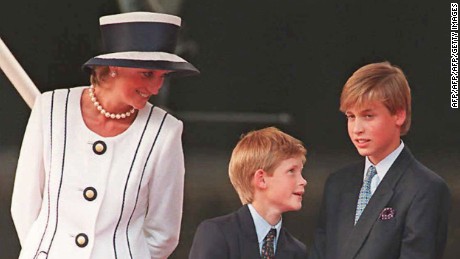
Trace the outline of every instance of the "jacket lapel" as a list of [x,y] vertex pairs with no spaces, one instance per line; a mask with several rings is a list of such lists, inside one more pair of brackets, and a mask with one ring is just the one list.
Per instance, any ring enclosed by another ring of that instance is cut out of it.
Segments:
[[359,250],[366,239],[372,227],[378,218],[380,213],[389,201],[393,195],[393,191],[390,189],[384,193],[379,195],[380,194],[375,193],[372,197],[362,214],[359,220],[352,230],[343,248],[344,255],[339,258],[353,258]]
[[[413,157],[408,149],[404,148],[387,173],[370,199],[359,220],[352,230],[345,243],[345,245],[342,250],[343,254],[339,257],[345,259],[350,258],[354,258],[365,241],[370,231],[375,223],[379,218],[381,212],[387,205],[393,195],[393,191],[399,180],[412,161]],[[358,197],[354,198],[357,202]],[[354,207],[356,209],[356,202]]]
[[297,249],[294,244],[291,243],[287,241],[287,236],[286,231],[284,227],[281,227],[280,234],[278,240],[276,249],[275,258],[295,258]]
[[344,188],[343,194],[340,198],[341,200],[337,208],[338,213],[337,216],[338,223],[337,236],[338,240],[338,244],[343,244],[347,242],[354,227],[354,221],[359,193],[362,183],[362,173],[364,169],[364,165],[354,166],[350,174],[349,181],[344,183]]
[[248,207],[247,205],[246,205],[239,209],[237,213],[239,222],[240,231],[242,237],[239,241],[239,245],[241,253],[241,258],[260,258],[259,247],[257,236],[254,223]]

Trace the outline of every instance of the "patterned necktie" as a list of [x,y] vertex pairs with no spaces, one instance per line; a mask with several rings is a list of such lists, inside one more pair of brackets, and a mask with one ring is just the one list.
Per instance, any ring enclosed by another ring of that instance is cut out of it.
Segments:
[[376,174],[376,170],[374,166],[370,166],[367,172],[361,189],[359,195],[359,197],[356,210],[355,219],[355,226],[371,197],[372,196],[370,188],[372,179]]
[[264,239],[261,253],[261,258],[264,259],[274,259],[275,257],[274,247],[274,243],[276,235],[276,229],[272,227]]

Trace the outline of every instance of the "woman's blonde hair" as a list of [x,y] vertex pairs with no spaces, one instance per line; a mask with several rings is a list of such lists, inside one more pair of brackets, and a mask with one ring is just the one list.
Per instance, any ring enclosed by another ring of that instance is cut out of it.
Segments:
[[340,111],[345,112],[352,107],[362,107],[366,104],[372,101],[381,101],[383,104],[393,115],[402,110],[406,111],[406,119],[401,128],[401,135],[405,135],[409,131],[411,123],[411,94],[409,85],[403,71],[399,68],[386,62],[368,64],[355,71],[345,84],[342,91],[340,101]]
[[109,76],[109,74],[110,70],[108,66],[93,66],[91,70],[90,81],[93,86],[97,86]]
[[231,182],[238,194],[243,204],[252,203],[254,191],[254,187],[252,184],[252,179],[256,171],[261,169],[271,175],[275,169],[283,160],[295,157],[301,157],[304,164],[306,160],[306,150],[303,145],[302,142],[274,127],[269,127],[263,129],[252,131],[242,136],[232,153],[229,165],[229,175]]

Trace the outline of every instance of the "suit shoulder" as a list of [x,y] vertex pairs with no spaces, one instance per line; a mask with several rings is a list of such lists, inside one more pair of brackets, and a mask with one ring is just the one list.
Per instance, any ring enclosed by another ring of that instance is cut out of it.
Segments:
[[414,159],[414,163],[412,165],[409,170],[410,174],[409,174],[412,178],[417,184],[418,189],[426,189],[448,191],[448,186],[444,179],[435,172],[430,169],[417,160]]
[[200,240],[206,240],[210,239],[214,242],[222,242],[231,236],[233,235],[229,233],[234,233],[235,229],[239,229],[236,222],[236,213],[231,213],[226,215],[208,219],[204,220],[198,225],[195,235],[195,239]]
[[[154,106],[153,109],[153,116],[155,116],[159,118],[164,118],[164,126],[168,127],[169,128],[182,128],[183,124],[181,120],[178,119],[174,116],[168,112],[161,108],[157,106]],[[148,105],[144,108],[152,108],[153,105],[149,103],[146,104]]]
[[72,91],[74,91],[78,93],[83,91],[86,88],[88,88],[88,86],[73,86],[75,87],[70,87],[60,88],[52,90],[44,91],[46,92],[41,93],[41,98],[48,99],[54,98],[57,99],[64,98],[66,95]]
[[240,232],[244,232],[246,233],[251,231],[247,228],[254,228],[253,221],[247,206],[243,206],[237,210],[225,215],[220,216],[209,219],[204,220],[199,227],[204,227],[212,229],[218,229],[226,233],[231,233],[236,234]]
[[232,241],[228,241],[233,237],[232,231],[235,227],[232,228],[228,222],[231,221],[232,214],[222,216],[204,220],[198,226],[195,233],[192,246],[189,255],[189,259],[202,258],[202,259],[207,258],[211,259],[218,258],[235,258],[230,256]]
[[236,212],[232,212],[232,213],[208,219],[207,219],[200,223],[200,225],[213,225],[221,227],[219,228],[224,228],[234,224],[236,222],[237,218]]
[[342,180],[350,178],[350,177],[358,172],[361,173],[363,169],[363,162],[356,162],[347,165],[330,174],[327,181],[329,182],[342,181]]
[[47,99],[49,99],[53,97],[53,96],[66,94],[68,93],[70,89],[68,88],[60,88],[62,89],[58,89],[46,91],[41,94],[42,98]]
[[48,110],[46,109],[50,109],[52,105],[59,105],[65,103],[66,100],[69,95],[70,91],[73,88],[62,88],[58,89],[46,91],[40,94],[35,101],[36,103],[41,105],[43,109]]

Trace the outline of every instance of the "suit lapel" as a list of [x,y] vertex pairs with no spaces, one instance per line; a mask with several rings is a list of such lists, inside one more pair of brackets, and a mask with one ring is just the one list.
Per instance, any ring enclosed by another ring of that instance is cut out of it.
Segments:
[[393,191],[391,189],[380,195],[376,193],[374,194],[363,212],[359,220],[352,230],[343,248],[344,256],[339,258],[353,258],[359,250],[365,241],[369,233],[384,207],[386,206],[393,195]]
[[247,204],[238,210],[237,214],[239,222],[240,232],[242,233],[242,237],[239,242],[240,249],[241,253],[241,258],[260,258],[259,247],[257,236],[254,223]]
[[[381,211],[387,206],[393,195],[393,191],[399,180],[406,170],[414,158],[413,157],[408,149],[404,148],[387,173],[379,185],[362,214],[359,220],[352,230],[342,251],[343,252],[341,258],[354,258],[357,253],[365,241],[374,224],[379,218]],[[354,198],[357,202],[358,197]],[[356,202],[354,207],[356,209]]]
[[295,258],[296,253],[297,249],[295,245],[287,241],[287,235],[285,227],[281,227],[280,234],[278,240],[276,249],[275,258]]
[[340,198],[341,200],[337,208],[338,231],[337,236],[338,240],[338,244],[342,244],[346,243],[349,238],[350,234],[353,230],[354,226],[354,221],[359,192],[362,184],[364,165],[360,165],[352,168],[349,173],[349,177],[345,183],[344,181],[344,189]]

